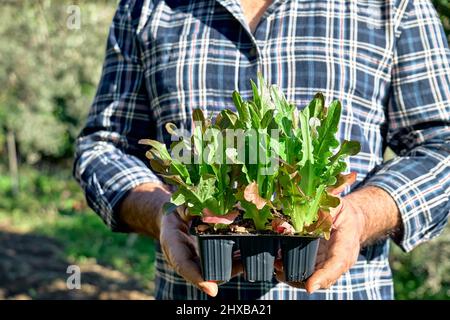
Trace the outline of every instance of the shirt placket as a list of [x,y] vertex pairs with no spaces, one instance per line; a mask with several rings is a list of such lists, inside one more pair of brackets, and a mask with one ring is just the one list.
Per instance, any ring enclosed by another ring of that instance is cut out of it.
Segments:
[[[250,41],[250,46],[242,46],[243,49],[240,50],[240,62],[238,66],[235,66],[240,70],[237,72],[238,78],[236,81],[238,88],[244,96],[251,94],[251,87],[248,80],[251,79],[256,80],[258,71],[266,75],[269,61],[269,56],[264,54],[264,49],[270,36],[270,17],[282,3],[283,3],[287,0],[273,0],[272,4],[267,8],[260,20],[254,33],[252,33],[250,29],[238,0],[217,0],[221,5],[232,14],[235,19],[238,20],[245,34],[241,38],[242,43],[246,40]],[[244,64],[242,59],[247,59]]]
[[269,72],[269,65],[274,62],[270,60],[270,52],[268,51],[269,45],[269,41],[274,39],[274,35],[271,33],[273,20],[272,18],[277,10],[286,0],[274,0],[273,2],[267,9],[262,16],[253,35],[254,47],[250,53],[250,55],[255,59],[257,72],[262,72],[266,79],[269,83],[271,80],[268,74]]

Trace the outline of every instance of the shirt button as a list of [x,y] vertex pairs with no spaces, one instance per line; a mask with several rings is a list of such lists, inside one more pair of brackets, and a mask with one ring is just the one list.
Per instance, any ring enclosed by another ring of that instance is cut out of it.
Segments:
[[257,49],[256,47],[252,47],[249,52],[250,59],[251,58],[255,58],[257,54]]

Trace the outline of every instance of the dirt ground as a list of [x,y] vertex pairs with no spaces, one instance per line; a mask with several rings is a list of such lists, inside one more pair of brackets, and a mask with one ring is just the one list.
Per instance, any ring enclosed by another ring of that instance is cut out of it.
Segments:
[[73,263],[64,259],[62,245],[53,239],[48,237],[27,233],[22,233],[8,226],[0,225],[0,300],[5,299],[139,299],[153,299],[152,288],[143,287],[136,279],[108,267],[93,263],[78,264],[81,270],[81,289],[68,290],[66,281],[70,274],[66,273],[67,267]]

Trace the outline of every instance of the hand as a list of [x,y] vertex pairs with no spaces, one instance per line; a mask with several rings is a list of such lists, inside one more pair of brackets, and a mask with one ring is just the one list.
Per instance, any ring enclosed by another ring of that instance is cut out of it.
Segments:
[[[215,297],[218,292],[218,283],[213,281],[205,281],[202,277],[199,256],[195,238],[189,234],[189,223],[191,218],[183,208],[178,208],[176,212],[163,216],[161,221],[160,240],[161,247],[167,261],[174,269],[174,270],[186,280],[191,283],[210,296]],[[232,276],[235,276],[243,271],[240,263],[233,263],[233,269]]]
[[[324,289],[328,288],[332,285],[346,272],[352,267],[357,260],[359,253],[364,233],[365,225],[365,216],[361,209],[346,198],[343,198],[340,205],[331,212],[334,218],[333,228],[329,241],[321,240],[319,246],[316,264],[315,271],[305,283],[293,282],[287,282],[290,286],[305,288],[310,294],[319,289]],[[275,264],[276,276],[279,281],[285,282],[285,278],[282,269],[282,263],[278,259]]]

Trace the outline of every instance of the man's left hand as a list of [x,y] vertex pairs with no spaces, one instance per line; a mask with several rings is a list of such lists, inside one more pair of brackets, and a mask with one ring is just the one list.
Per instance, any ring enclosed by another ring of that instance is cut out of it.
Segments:
[[308,293],[312,293],[319,289],[324,289],[328,288],[332,285],[346,272],[354,265],[358,257],[364,233],[365,225],[365,216],[361,209],[350,200],[343,198],[339,207],[335,209],[331,212],[334,217],[333,229],[328,241],[322,239],[319,245],[315,271],[308,279],[306,283],[294,282],[286,282],[282,266],[282,260],[277,260],[275,264],[276,276],[279,281],[287,283],[292,286],[306,289]]

